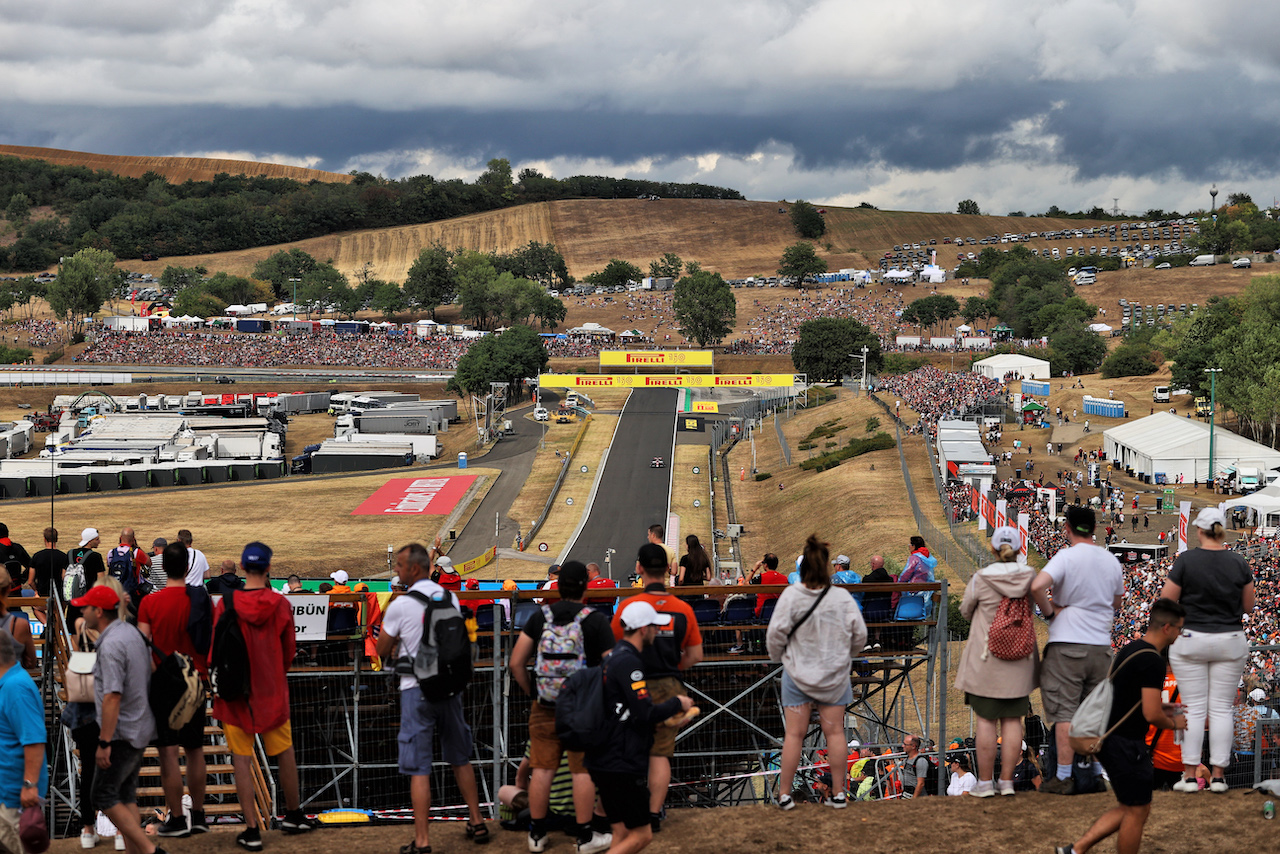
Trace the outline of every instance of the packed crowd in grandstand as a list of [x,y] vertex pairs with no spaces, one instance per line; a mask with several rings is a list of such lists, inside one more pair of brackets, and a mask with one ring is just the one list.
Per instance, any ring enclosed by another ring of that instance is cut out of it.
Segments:
[[919,424],[913,426],[913,430],[931,428],[942,418],[961,414],[975,406],[1003,394],[1003,384],[977,373],[944,371],[934,366],[925,366],[909,373],[881,378],[877,390],[886,395],[893,395],[919,415]]
[[[802,288],[792,297],[780,299],[775,306],[761,312],[751,320],[745,333],[728,344],[726,352],[740,354],[789,354],[797,338],[800,325],[806,321],[826,317],[852,318],[869,327],[880,339],[883,351],[892,349],[897,321],[905,305],[902,292],[889,289],[883,291],[859,288],[847,288],[811,291]],[[759,299],[754,301],[759,308]]]

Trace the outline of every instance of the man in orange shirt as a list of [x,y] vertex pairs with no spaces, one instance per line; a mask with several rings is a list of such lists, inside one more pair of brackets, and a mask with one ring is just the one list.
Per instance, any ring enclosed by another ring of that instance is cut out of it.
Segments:
[[[673,618],[669,625],[660,627],[655,642],[641,652],[649,693],[655,704],[685,693],[678,673],[697,664],[703,657],[702,639],[697,621],[690,606],[667,591],[664,582],[670,566],[663,546],[648,542],[639,548],[636,570],[644,582],[643,592],[619,603],[612,621],[613,632],[616,639],[621,640],[624,634],[620,616],[627,604],[636,601],[647,601],[659,614],[670,614]],[[649,781],[651,822],[654,832],[660,830],[664,804],[671,777],[670,760],[675,748],[675,728],[659,723],[655,729],[654,744],[650,752]]]

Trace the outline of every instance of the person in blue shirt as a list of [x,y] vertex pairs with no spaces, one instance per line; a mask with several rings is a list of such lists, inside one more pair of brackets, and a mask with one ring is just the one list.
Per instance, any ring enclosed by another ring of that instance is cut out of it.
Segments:
[[32,678],[19,666],[12,637],[7,630],[0,629],[0,708],[5,711],[0,717],[0,849],[11,851],[24,851],[19,838],[19,822],[22,808],[36,806],[47,793],[48,775],[45,753],[46,735],[43,708],[39,692]]

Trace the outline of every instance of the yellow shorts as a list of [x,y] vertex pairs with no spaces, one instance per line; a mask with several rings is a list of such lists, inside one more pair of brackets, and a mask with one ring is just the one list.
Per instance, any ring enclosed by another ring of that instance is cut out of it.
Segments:
[[[291,721],[287,721],[280,726],[261,735],[267,756],[276,756],[293,746]],[[228,746],[232,754],[242,756],[253,755],[254,735],[234,725],[224,722],[222,725]]]

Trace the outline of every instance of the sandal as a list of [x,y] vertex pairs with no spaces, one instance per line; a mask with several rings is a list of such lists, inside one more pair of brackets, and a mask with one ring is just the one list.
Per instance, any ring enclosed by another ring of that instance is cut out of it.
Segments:
[[474,825],[469,823],[466,826],[466,838],[478,844],[485,844],[489,842],[490,838],[490,831],[483,820],[479,823]]
[[399,854],[431,854],[432,849],[429,845],[421,847],[416,845],[416,839],[407,844],[400,847]]

